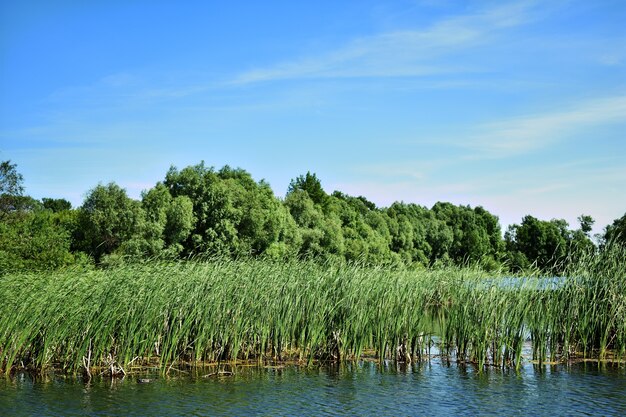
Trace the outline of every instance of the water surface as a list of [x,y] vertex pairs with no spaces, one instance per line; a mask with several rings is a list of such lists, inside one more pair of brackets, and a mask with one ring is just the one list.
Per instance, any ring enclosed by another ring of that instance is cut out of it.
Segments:
[[[232,376],[202,376],[203,371],[194,375],[182,373],[168,379],[153,375],[120,379],[96,378],[88,383],[80,379],[59,377],[35,378],[26,374],[0,380],[0,416],[37,415],[60,416],[83,415],[101,416],[190,415],[203,416],[226,415],[379,415],[605,415],[626,415],[626,369],[612,366],[600,366],[595,363],[583,363],[570,366],[538,366],[527,363],[519,374],[509,370],[492,369],[479,374],[475,369],[454,364],[448,365],[434,358],[429,362],[405,366],[387,363],[382,366],[372,362],[310,368],[294,366],[260,368],[256,367],[236,368]],[[150,383],[139,383],[138,378],[152,378]]]

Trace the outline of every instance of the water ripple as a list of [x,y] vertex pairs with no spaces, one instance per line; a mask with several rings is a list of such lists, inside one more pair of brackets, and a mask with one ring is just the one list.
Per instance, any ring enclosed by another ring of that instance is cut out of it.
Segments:
[[80,415],[101,416],[188,415],[197,416],[233,415],[257,416],[278,415],[284,416],[435,415],[626,415],[626,370],[611,368],[600,369],[597,364],[585,363],[570,367],[526,365],[519,374],[511,371],[491,370],[481,373],[470,367],[443,364],[435,361],[411,366],[396,366],[390,362],[381,366],[368,362],[337,367],[264,369],[238,369],[234,376],[222,378],[161,378],[153,375],[151,383],[138,383],[137,379],[113,380],[102,379],[88,383],[75,379],[53,378],[42,381],[23,374],[0,381],[0,416],[33,415],[64,416]]

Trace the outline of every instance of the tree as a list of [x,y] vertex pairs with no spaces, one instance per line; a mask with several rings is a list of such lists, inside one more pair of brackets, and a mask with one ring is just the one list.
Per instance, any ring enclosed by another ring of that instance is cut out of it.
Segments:
[[320,181],[314,173],[307,172],[305,175],[301,175],[291,181],[288,188],[287,196],[297,190],[305,191],[314,203],[323,207],[328,199],[328,196],[323,189]]
[[22,196],[24,189],[22,184],[23,182],[23,176],[17,172],[17,164],[11,164],[10,160],[9,160],[0,163],[0,217],[6,217],[6,213],[17,211],[28,210],[32,202],[30,197],[24,197]]
[[579,221],[580,226],[580,230],[587,236],[588,236],[592,229],[593,225],[595,221],[591,216],[583,214],[576,219]]
[[0,162],[0,195],[21,196],[24,190],[23,185],[23,176],[17,172],[17,164],[11,164],[11,160]]
[[166,221],[163,233],[165,242],[167,247],[175,247],[176,252],[182,251],[182,244],[190,234],[194,227],[195,219],[193,212],[193,202],[186,196],[179,196],[172,199],[166,210]]
[[473,209],[468,206],[455,206],[451,203],[437,202],[432,209],[438,219],[444,222],[452,231],[453,239],[448,251],[450,258],[460,265],[469,261],[474,262],[479,261],[491,264],[495,262],[500,258],[503,245],[500,235],[500,229],[498,218],[479,206]]
[[53,213],[46,211],[35,211],[37,212],[17,213],[10,216],[0,223],[0,270],[5,272],[21,270],[36,271],[44,271],[75,263],[75,257],[70,251],[71,240],[69,232]]
[[391,251],[392,237],[388,225],[387,216],[376,208],[375,204],[362,197],[354,197],[335,191],[327,200],[326,208],[327,216],[333,216],[339,219],[344,240],[345,256],[346,260],[364,262],[371,264],[400,263],[400,256]]
[[301,238],[297,247],[299,256],[305,258],[312,257],[322,259],[343,259],[345,250],[343,233],[340,219],[334,215],[327,216],[322,210],[320,206],[315,204],[306,191],[299,189],[295,189],[289,193],[285,199],[284,204],[298,227],[298,231],[297,235]]
[[70,202],[64,199],[46,198],[42,198],[42,203],[44,208],[50,210],[55,213],[62,212],[60,211],[70,210],[72,206]]
[[215,255],[248,256],[262,255],[271,247],[274,254],[283,253],[284,245],[277,245],[281,242],[285,243],[293,237],[294,225],[267,183],[263,180],[256,182],[246,171],[225,166],[216,172],[213,167],[207,168],[203,162],[198,165],[187,167],[179,171],[173,166],[167,174],[164,184],[175,199],[182,196],[187,197],[193,206],[194,225],[189,237],[185,239],[184,246],[187,253],[197,253]]
[[569,249],[568,247],[569,262],[575,263],[584,258],[585,255],[595,251],[596,247],[590,237],[590,233],[595,220],[590,216],[584,214],[578,217],[579,225],[580,225],[579,229],[569,232]]
[[540,269],[547,272],[558,273],[562,271],[570,247],[571,237],[567,221],[560,219],[555,219],[548,221],[543,221],[527,214],[520,225],[511,225],[505,236],[509,261],[514,269],[522,269],[533,263]]
[[603,246],[606,246],[608,244],[619,244],[626,245],[626,213],[621,217],[614,220],[612,224],[607,226],[605,229],[603,239]]
[[97,263],[101,261],[103,256],[110,254],[117,250],[125,243],[127,247],[126,251],[131,252],[141,251],[140,241],[134,239],[141,237],[145,223],[145,214],[139,202],[128,197],[125,190],[113,182],[106,185],[99,185],[90,191],[79,211],[79,222],[80,226],[78,239],[80,248],[92,255]]
[[164,184],[159,182],[154,188],[142,193],[142,205],[146,218],[143,234],[146,256],[165,256],[169,258],[176,257],[183,249],[182,243],[192,231],[195,221],[192,201],[186,196],[172,197],[168,189]]

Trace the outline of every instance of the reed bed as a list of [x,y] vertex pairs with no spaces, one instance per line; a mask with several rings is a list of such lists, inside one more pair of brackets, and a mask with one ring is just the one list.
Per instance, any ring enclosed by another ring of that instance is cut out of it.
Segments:
[[431,270],[406,270],[347,265],[322,265],[311,262],[286,262],[213,260],[209,262],[151,263],[125,265],[106,270],[69,270],[47,273],[25,273],[0,276],[0,363],[3,373],[22,368],[40,371],[52,368],[71,373],[105,373],[113,375],[127,372],[137,366],[158,366],[164,373],[177,366],[240,360],[293,360],[301,362],[357,360],[366,352],[374,352],[377,358],[410,361],[428,357],[433,344],[444,358],[484,366],[521,367],[523,344],[531,342],[533,358],[539,361],[590,358],[623,357],[626,349],[626,270],[624,249],[618,247],[599,254],[591,254],[566,271],[567,278],[543,277],[537,273],[518,277],[484,272],[476,268],[447,268]]

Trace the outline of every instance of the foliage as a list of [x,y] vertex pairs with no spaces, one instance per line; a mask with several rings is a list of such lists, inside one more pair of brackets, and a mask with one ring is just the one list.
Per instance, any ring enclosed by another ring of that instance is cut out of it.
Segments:
[[43,208],[50,210],[55,213],[64,211],[71,210],[72,207],[70,202],[64,199],[46,198],[42,198],[42,202]]
[[321,206],[325,205],[328,196],[323,189],[320,181],[314,173],[307,172],[305,175],[301,175],[291,181],[288,188],[287,195],[299,190],[307,193],[313,203]]
[[41,202],[29,196],[3,194],[5,195],[0,196],[0,220],[6,217],[11,213],[20,213],[37,211],[42,209],[43,207]]
[[[264,258],[278,260],[313,259],[319,262],[356,262],[368,265],[389,265],[412,268],[478,265],[487,270],[497,270],[504,266],[515,272],[536,268],[556,275],[587,253],[598,250],[589,235],[595,220],[586,214],[579,217],[580,228],[572,231],[564,220],[545,221],[529,216],[508,228],[503,238],[498,218],[482,207],[459,206],[440,201],[431,208],[398,202],[386,208],[380,208],[363,196],[351,196],[339,191],[327,194],[316,174],[309,172],[292,180],[284,200],[278,199],[264,180],[256,181],[243,169],[226,166],[217,170],[202,163],[179,170],[172,166],[162,181],[142,193],[141,201],[132,200],[118,184],[99,185],[90,191],[79,209],[73,211],[69,202],[63,199],[43,198],[41,202],[23,194],[22,177],[10,161],[2,162],[2,187],[6,192],[0,198],[0,220],[5,221],[5,239],[19,239],[18,225],[7,221],[14,215],[33,214],[45,210],[56,215],[54,222],[62,241],[69,242],[70,252],[78,257],[89,256],[101,267],[146,259],[182,259],[192,257]],[[599,250],[604,250],[608,241],[625,242],[626,215],[606,228]],[[15,260],[14,264],[30,268],[34,264]]]
[[363,197],[352,197],[336,191],[332,196],[329,205],[329,212],[335,213],[341,221],[341,228],[344,239],[345,251],[345,259],[348,261],[382,265],[400,262],[399,256],[391,251],[391,237],[386,216],[381,212],[377,210],[374,204],[368,201]]
[[24,190],[23,185],[23,176],[17,172],[17,165],[8,160],[0,162],[0,195],[5,195],[17,196],[22,195]]
[[183,251],[182,243],[190,234],[193,228],[195,220],[193,213],[193,205],[190,199],[185,196],[172,197],[166,186],[158,182],[155,187],[148,191],[143,193],[142,204],[146,217],[146,223],[143,234],[146,249],[145,255],[154,257],[163,256],[170,258],[178,255]]
[[583,215],[579,217],[580,229],[576,230],[569,230],[566,220],[553,219],[549,221],[543,221],[526,215],[520,225],[511,225],[505,234],[508,261],[514,270],[523,270],[533,265],[542,270],[558,274],[562,273],[569,263],[575,263],[576,259],[587,252],[595,250],[595,246],[589,237],[589,232],[594,221],[590,216]]
[[103,256],[114,252],[123,245],[125,250],[132,252],[140,251],[138,239],[145,224],[145,215],[139,202],[131,199],[127,196],[126,191],[114,183],[106,185],[98,185],[88,193],[86,198],[79,210],[79,222],[78,239],[81,249],[91,255],[98,264]]
[[44,211],[15,213],[5,218],[0,224],[0,274],[20,270],[33,270],[38,271],[51,270],[75,263],[75,257],[70,251],[71,240],[69,231],[64,227],[57,215]]
[[271,247],[275,249],[280,242],[293,241],[294,224],[288,220],[285,211],[267,183],[263,181],[255,182],[247,171],[226,166],[219,171],[207,167],[202,163],[195,166],[185,168],[180,171],[172,167],[167,174],[164,184],[174,198],[185,196],[192,202],[195,223],[190,235],[183,244],[185,254],[199,254],[241,256],[260,256]]
[[605,232],[603,238],[604,245],[611,244],[620,244],[626,246],[626,212],[623,216],[618,219],[614,220],[614,222],[606,227]]
[[580,226],[580,230],[587,236],[588,236],[592,229],[593,225],[595,221],[591,216],[582,214],[583,215],[579,216],[577,220],[579,221]]
[[475,262],[485,258],[498,259],[502,250],[501,239],[501,232],[497,217],[491,214],[486,210],[479,206],[473,209],[468,206],[455,206],[449,203],[443,203],[439,202],[432,207],[437,218],[445,223],[452,231],[453,238],[448,253],[452,260],[459,264],[466,262]]
[[306,191],[297,189],[288,194],[284,202],[285,207],[287,208],[297,227],[297,233],[300,237],[300,241],[298,247],[298,253],[301,258],[342,259],[345,251],[343,233],[341,227],[340,219],[332,215],[326,215],[322,210],[320,206],[315,204]]

